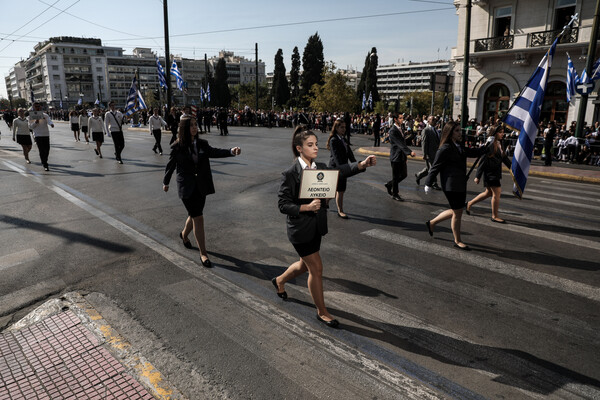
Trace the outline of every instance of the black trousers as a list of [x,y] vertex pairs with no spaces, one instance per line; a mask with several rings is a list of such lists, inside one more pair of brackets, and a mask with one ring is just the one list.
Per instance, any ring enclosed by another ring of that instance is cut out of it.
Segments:
[[399,183],[407,177],[407,164],[406,160],[401,162],[391,162],[392,172],[392,180],[388,182],[388,186],[391,185],[392,187],[392,191],[394,195],[398,195],[399,191],[398,187]]
[[121,154],[125,146],[124,137],[122,130],[121,132],[111,132],[111,134],[115,148],[115,152],[116,158],[117,160],[121,160]]
[[155,143],[153,149],[154,150],[158,149],[160,153],[162,153],[161,140],[161,135],[162,137],[161,130],[162,129],[154,129],[152,132],[153,135],[155,139]]
[[172,138],[171,138],[169,143],[170,145],[177,140],[177,130],[173,131],[172,132]]
[[374,134],[374,147],[380,147],[380,140],[381,136],[378,134]]
[[50,147],[50,142],[49,137],[36,137],[35,140],[36,143],[39,151],[41,161],[43,166],[47,167],[48,163],[48,159]]
[[545,157],[545,165],[547,166],[551,166],[552,162],[552,156],[553,158],[552,151],[552,143],[549,144],[549,145],[545,143],[544,147]]
[[[432,164],[431,163],[429,158],[425,160],[426,164],[424,168],[424,169],[417,173],[417,179],[420,179],[418,180],[425,178],[428,174]],[[437,176],[435,182],[436,184],[437,182]]]

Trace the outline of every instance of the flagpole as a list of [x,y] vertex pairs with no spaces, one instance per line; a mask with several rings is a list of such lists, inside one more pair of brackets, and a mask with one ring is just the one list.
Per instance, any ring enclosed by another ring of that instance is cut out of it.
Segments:
[[[584,122],[585,124],[585,116],[587,108],[588,96],[587,92],[582,94],[581,94],[577,120],[575,137],[580,138],[582,137]],[[593,64],[595,60],[595,55],[597,43],[597,40],[590,39],[587,54],[586,67],[585,71],[587,71],[589,77],[591,77]],[[594,17],[592,30],[590,38],[598,38],[598,31],[600,8],[600,0],[596,0],[596,7]]]
[[170,74],[170,57],[169,42],[168,19],[168,11],[167,0],[163,0],[164,27],[165,47],[165,75],[167,94],[167,107],[169,111],[171,109],[172,97]]

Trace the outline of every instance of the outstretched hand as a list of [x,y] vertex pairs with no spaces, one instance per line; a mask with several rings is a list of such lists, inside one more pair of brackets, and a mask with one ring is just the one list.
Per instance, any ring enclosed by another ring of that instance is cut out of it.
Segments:
[[235,156],[240,155],[241,153],[241,148],[239,147],[235,147],[231,149],[232,154]]
[[376,165],[377,160],[375,155],[370,155],[361,162],[359,167],[361,167],[361,169],[365,169]]

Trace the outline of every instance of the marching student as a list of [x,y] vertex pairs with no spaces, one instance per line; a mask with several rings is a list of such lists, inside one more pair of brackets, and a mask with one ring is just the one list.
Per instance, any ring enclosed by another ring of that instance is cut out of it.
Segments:
[[159,114],[159,109],[154,107],[153,114],[149,119],[149,126],[150,134],[154,136],[155,140],[154,148],[153,146],[152,150],[156,153],[158,149],[160,155],[162,155],[161,139],[162,127],[166,127],[167,123],[164,120]]
[[212,264],[208,257],[205,241],[203,210],[206,202],[206,196],[215,192],[210,166],[209,158],[221,158],[239,155],[242,150],[238,147],[227,149],[212,148],[207,141],[197,137],[198,129],[196,118],[189,116],[181,118],[178,131],[178,139],[171,147],[170,159],[167,164],[163,181],[163,190],[167,193],[172,174],[176,170],[177,177],[178,193],[188,213],[183,231],[178,234],[186,248],[191,248],[191,243],[188,238],[189,233],[193,230],[200,252],[201,264],[207,268],[211,268]]
[[[319,253],[321,241],[321,237],[327,233],[327,213],[325,200],[317,199],[300,199],[299,195],[301,174],[304,169],[329,169],[325,164],[315,162],[318,153],[317,136],[303,125],[298,125],[294,132],[292,140],[292,150],[296,158],[293,163],[283,174],[278,196],[278,204],[280,212],[287,215],[287,234],[300,259],[289,266],[287,270],[281,275],[272,279],[272,283],[275,287],[280,298],[287,299],[287,294],[284,287],[287,282],[308,271],[308,288],[317,310],[316,319],[330,327],[337,327],[340,323],[331,316],[325,306],[322,279],[323,264]],[[363,171],[368,167],[376,165],[376,156],[370,155],[363,161],[339,166],[341,176],[348,177]]]
[[[330,155],[329,168],[336,169],[351,162],[356,162],[356,160],[352,150],[344,138],[346,131],[346,125],[344,119],[340,117],[334,123],[327,142],[327,149],[330,150]],[[345,177],[339,176],[335,199],[337,208],[337,215],[343,219],[349,219],[343,208],[343,199],[347,184],[347,181]]]
[[78,142],[80,141],[80,136],[79,117],[79,113],[75,110],[73,110],[69,113],[70,119],[71,130],[73,131],[75,141]]
[[[48,114],[42,112],[42,118],[36,119],[31,119],[29,122],[29,127],[33,132],[34,138],[39,151],[41,161],[45,171],[49,171],[48,160],[50,145],[50,135],[48,126],[55,127]],[[41,112],[41,107],[40,103],[36,102],[33,105],[33,111]]]
[[438,150],[425,182],[425,194],[431,192],[433,183],[439,173],[442,190],[450,205],[450,209],[443,211],[433,219],[425,222],[430,236],[433,236],[434,227],[441,222],[451,218],[451,227],[454,238],[454,247],[463,250],[470,250],[469,246],[463,243],[461,239],[461,223],[462,213],[466,200],[467,182],[466,161],[467,157],[477,157],[487,151],[487,147],[475,148],[466,148],[461,144],[462,134],[460,121],[450,121],[444,126]]
[[488,147],[487,153],[478,167],[474,182],[478,184],[483,174],[483,180],[486,190],[465,204],[466,213],[470,215],[471,206],[492,196],[491,203],[492,213],[491,222],[504,223],[506,221],[498,217],[499,204],[501,196],[502,162],[510,169],[512,164],[502,147],[502,140],[504,136],[504,128],[501,124],[491,127],[488,137],[494,139],[493,144]]
[[86,144],[89,144],[88,125],[88,120],[89,118],[87,110],[83,109],[80,113],[79,118],[79,124],[81,132],[84,134],[84,139],[85,137]]
[[101,117],[99,115],[100,111],[97,107],[93,109],[93,115],[87,119],[87,123],[92,139],[96,143],[96,147],[94,150],[96,154],[99,158],[103,158],[101,150],[101,147],[104,140],[105,130],[104,132],[105,127]]
[[31,164],[31,162],[28,155],[31,150],[32,146],[32,141],[28,122],[25,116],[25,108],[19,108],[17,112],[18,112],[18,117],[14,119],[12,124],[13,140],[22,146],[24,157],[27,164]]
[[406,144],[404,134],[403,121],[404,123],[403,116],[393,112],[392,116],[394,124],[389,131],[389,139],[391,144],[390,151],[390,161],[392,169],[392,179],[385,184],[388,193],[395,201],[404,201],[404,199],[400,196],[398,187],[399,183],[407,177],[407,156],[415,157],[415,153]]
[[105,126],[105,130],[108,136],[112,137],[115,149],[115,155],[116,159],[119,164],[123,164],[121,154],[125,146],[123,131],[122,127],[123,121],[123,115],[120,111],[116,110],[114,101],[110,101],[109,106],[109,110],[105,114],[104,122]]

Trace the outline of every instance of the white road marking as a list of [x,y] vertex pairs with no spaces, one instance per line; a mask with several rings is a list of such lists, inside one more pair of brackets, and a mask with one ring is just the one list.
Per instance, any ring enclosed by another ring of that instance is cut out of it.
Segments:
[[0,270],[7,269],[39,258],[39,253],[33,248],[10,254],[0,257]]
[[[600,199],[581,196],[581,192],[577,195],[558,193],[556,191],[552,191],[550,194],[548,190],[527,189],[527,193],[534,193],[546,195],[550,196],[581,200],[582,202],[600,203]],[[577,205],[581,203],[579,203],[572,203]],[[596,194],[591,194],[594,195]]]
[[443,246],[433,243],[415,239],[402,235],[379,229],[374,229],[362,232],[362,234],[373,238],[404,246],[416,250],[425,252],[487,270],[535,284],[558,290],[595,301],[600,301],[600,288],[594,287],[589,285],[511,264],[491,259],[474,254]]

